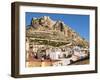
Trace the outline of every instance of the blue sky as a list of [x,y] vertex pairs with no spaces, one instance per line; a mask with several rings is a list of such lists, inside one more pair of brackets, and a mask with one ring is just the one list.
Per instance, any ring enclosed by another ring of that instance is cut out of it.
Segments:
[[40,13],[26,12],[26,16],[25,14],[26,20],[26,26],[30,25],[31,23],[32,18],[34,17],[39,18],[43,16],[48,16],[53,20],[57,21],[58,20],[62,21],[72,29],[76,32],[82,37],[86,39],[88,42],[89,40],[89,25],[90,27],[89,23],[90,17],[89,15],[83,15],[69,14],[58,14],[44,13]]

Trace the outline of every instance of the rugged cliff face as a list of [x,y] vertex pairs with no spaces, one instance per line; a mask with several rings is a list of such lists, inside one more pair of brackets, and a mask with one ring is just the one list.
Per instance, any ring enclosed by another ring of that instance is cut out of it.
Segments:
[[29,28],[27,28],[26,33],[26,37],[29,38],[30,42],[36,42],[38,44],[43,44],[47,45],[56,46],[56,47],[69,44],[74,45],[76,45],[84,47],[88,47],[88,42],[77,33],[65,24],[63,23],[65,22],[60,21],[56,21],[52,20],[49,16],[44,16],[40,18],[33,18],[31,22],[31,26],[30,24]]

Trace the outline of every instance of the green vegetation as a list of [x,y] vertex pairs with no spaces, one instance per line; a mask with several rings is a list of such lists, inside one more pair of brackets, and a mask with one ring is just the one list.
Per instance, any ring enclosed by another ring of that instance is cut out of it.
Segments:
[[57,47],[68,44],[68,42],[59,42],[47,40],[44,40],[36,39],[32,40],[31,38],[30,42],[33,43],[37,43],[41,45],[49,45],[55,47]]

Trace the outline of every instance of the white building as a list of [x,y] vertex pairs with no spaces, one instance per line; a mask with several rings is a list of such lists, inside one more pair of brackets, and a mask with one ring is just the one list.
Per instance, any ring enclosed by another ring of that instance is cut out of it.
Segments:
[[58,60],[61,54],[61,50],[56,48],[52,48],[51,52],[49,53],[50,59],[54,60]]

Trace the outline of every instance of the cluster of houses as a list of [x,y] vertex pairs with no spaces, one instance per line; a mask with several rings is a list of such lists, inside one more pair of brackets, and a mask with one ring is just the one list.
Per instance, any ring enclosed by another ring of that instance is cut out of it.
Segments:
[[72,63],[72,62],[76,62],[76,61],[84,59],[88,57],[89,57],[89,52],[88,48],[84,48],[77,46],[73,46],[69,47],[71,46],[56,47],[49,46],[43,45],[37,45],[26,43],[26,50],[27,60],[37,60],[46,61],[44,60],[56,61],[52,63],[52,66],[68,65]]

